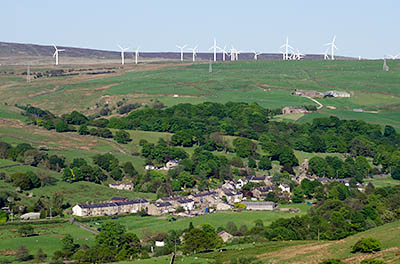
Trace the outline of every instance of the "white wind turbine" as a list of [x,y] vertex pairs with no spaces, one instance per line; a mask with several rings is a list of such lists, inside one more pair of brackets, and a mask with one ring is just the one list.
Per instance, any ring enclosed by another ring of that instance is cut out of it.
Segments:
[[226,55],[228,55],[229,57],[229,55],[226,49],[226,47],[225,45],[223,49],[221,49],[222,53],[222,58],[224,62],[226,59]]
[[189,48],[190,51],[192,51],[192,59],[194,63],[197,55],[196,49],[197,51],[198,46],[193,47],[195,48]]
[[124,65],[124,58],[125,60],[124,56],[125,50],[126,52],[129,48],[130,47],[126,48],[122,48],[119,44],[118,46],[121,50],[121,65]]
[[333,38],[332,42],[331,42],[324,45],[327,46],[331,49],[331,60],[334,60],[334,49],[338,49],[336,45],[335,46],[336,34]]
[[59,63],[59,52],[65,51],[65,49],[57,49],[56,45],[54,43],[53,45],[55,49],[55,53],[54,51],[53,58],[54,56],[56,60],[55,65],[58,65]]
[[186,43],[185,45],[181,46],[176,45],[177,48],[180,49],[181,55],[180,60],[183,61],[184,57],[184,52],[183,51],[187,45]]
[[400,55],[400,53],[394,56],[392,55],[387,55],[393,60],[397,59]]
[[261,53],[254,51],[253,50],[254,56],[254,60],[258,60],[258,57]]
[[221,48],[217,46],[216,40],[214,37],[214,42],[212,47],[209,48],[209,50],[213,50],[214,60],[215,63],[217,59],[217,57],[216,52],[217,54],[217,49],[221,50]]
[[297,61],[298,60],[302,60],[300,59],[304,58],[305,54],[301,53],[298,48],[296,48],[297,52],[295,53]]
[[138,64],[139,50],[140,47],[138,47],[135,51],[135,64]]
[[280,48],[285,48],[284,60],[288,60],[289,58],[289,49],[293,49],[294,48],[290,46],[288,40],[288,36],[286,39],[286,43],[281,46]]
[[324,54],[324,60],[329,60],[329,55],[328,54],[329,48],[328,46]]

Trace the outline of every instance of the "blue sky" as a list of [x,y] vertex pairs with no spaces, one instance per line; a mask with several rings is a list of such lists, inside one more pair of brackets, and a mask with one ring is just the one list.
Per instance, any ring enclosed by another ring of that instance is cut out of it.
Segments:
[[323,44],[329,42],[335,33],[337,37],[338,54],[359,57],[379,58],[386,54],[400,54],[400,0],[338,0],[334,1],[318,0],[250,0],[246,1],[204,0],[200,1],[158,0],[139,1],[135,0],[70,0],[66,1],[52,0],[0,0],[0,41],[42,44],[51,44],[112,50],[118,50],[117,44],[134,48],[139,45],[142,51],[176,51],[175,44],[199,45],[199,51],[205,51],[211,46],[214,36],[220,46],[233,45],[238,49],[245,51],[278,52],[287,35],[291,45],[298,48],[304,53],[324,53]]

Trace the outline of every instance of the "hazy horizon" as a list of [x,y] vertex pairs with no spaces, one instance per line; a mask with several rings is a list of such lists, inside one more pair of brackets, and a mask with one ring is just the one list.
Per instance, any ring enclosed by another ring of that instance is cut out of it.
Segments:
[[325,2],[314,0],[304,2],[289,0],[284,3],[276,1],[251,1],[241,4],[223,0],[216,3],[207,0],[198,5],[182,1],[149,1],[137,3],[117,0],[112,3],[104,1],[87,1],[83,2],[72,0],[64,4],[52,1],[14,1],[6,0],[2,3],[3,11],[0,21],[5,26],[0,29],[1,37],[0,41],[46,45],[54,44],[61,46],[119,51],[117,44],[127,47],[132,51],[139,46],[142,52],[177,52],[175,45],[199,46],[199,52],[207,52],[216,36],[218,46],[232,46],[244,52],[258,51],[264,53],[280,53],[279,48],[288,36],[290,45],[298,49],[303,53],[321,54],[327,49],[323,45],[331,41],[333,35],[337,35],[337,55],[368,58],[381,58],[385,55],[396,55],[400,53],[400,35],[395,33],[398,22],[399,1],[336,1],[331,5]]

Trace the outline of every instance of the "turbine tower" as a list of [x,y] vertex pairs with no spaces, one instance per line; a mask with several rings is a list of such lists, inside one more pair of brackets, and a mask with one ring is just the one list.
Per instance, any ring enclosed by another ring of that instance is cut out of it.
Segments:
[[59,63],[59,52],[65,51],[65,49],[57,49],[56,45],[54,43],[53,45],[55,49],[55,53],[54,51],[53,58],[54,56],[56,60],[55,65],[58,65]]
[[138,47],[135,51],[135,64],[138,64],[139,50],[140,47]]
[[234,49],[233,45],[230,51],[230,55],[231,61],[234,61],[236,58],[235,51],[236,53],[235,47]]
[[254,55],[254,60],[258,60],[258,56],[261,54],[259,52],[253,51]]
[[125,50],[126,52],[129,48],[130,47],[126,48],[122,48],[119,44],[118,46],[121,50],[121,65],[124,65],[124,56]]
[[190,51],[192,51],[192,59],[194,63],[197,55],[197,52],[196,51],[198,46],[193,47],[195,48],[189,48]]
[[336,34],[333,38],[332,42],[325,44],[325,46],[328,46],[331,50],[331,60],[332,60],[336,59],[334,57],[334,49],[338,49],[336,45],[335,46]]
[[296,48],[297,52],[295,54],[295,59],[300,60],[304,58],[305,54],[303,54],[298,50],[300,49]]
[[180,46],[176,45],[177,48],[181,50],[180,51],[181,55],[180,60],[183,62],[184,53],[183,52],[184,48],[188,45],[186,44],[182,46]]
[[328,51],[329,53],[329,48],[328,46],[324,54],[324,60],[329,60]]
[[212,47],[209,48],[209,50],[213,50],[214,60],[215,63],[217,59],[216,52],[217,54],[217,49],[220,49],[221,51],[221,48],[217,46],[215,37],[214,40],[214,42]]
[[288,40],[288,36],[286,39],[286,43],[281,46],[280,48],[285,48],[284,59],[284,60],[288,60],[289,58],[289,48],[292,49],[294,48],[290,46]]
[[229,57],[229,55],[226,49],[226,47],[225,45],[223,49],[221,49],[222,53],[222,58],[224,62],[226,59],[226,55],[228,55]]

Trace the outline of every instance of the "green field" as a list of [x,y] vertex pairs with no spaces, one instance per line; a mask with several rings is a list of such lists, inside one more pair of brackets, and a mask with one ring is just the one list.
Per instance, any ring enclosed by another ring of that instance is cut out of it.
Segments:
[[[255,103],[268,108],[274,108],[286,106],[315,105],[315,103],[306,98],[292,96],[291,93],[296,89],[322,91],[334,90],[352,92],[352,98],[335,98],[317,99],[325,106],[317,113],[307,114],[303,117],[294,116],[280,118],[301,122],[305,122],[320,116],[333,115],[345,118],[359,119],[384,125],[389,123],[400,129],[400,73],[400,64],[389,60],[390,72],[382,72],[382,61],[279,61],[261,60],[257,61],[217,62],[213,66],[213,73],[208,73],[208,64],[199,64],[185,65],[173,64],[150,68],[135,68],[132,72],[128,68],[111,77],[98,77],[92,80],[82,77],[72,77],[42,78],[29,84],[14,76],[2,77],[2,81],[6,84],[0,87],[0,102],[7,102],[9,106],[1,105],[0,110],[0,117],[21,118],[15,108],[10,107],[15,103],[35,105],[59,113],[70,112],[75,109],[87,113],[99,111],[101,106],[107,104],[113,107],[117,101],[124,98],[131,102],[145,103],[152,99],[158,99],[168,106],[180,103],[197,103],[208,101],[225,103],[229,101]],[[356,113],[352,109],[362,109],[366,111],[379,111],[376,113]],[[337,107],[334,111],[326,106]],[[18,67],[14,70],[19,71]]]

